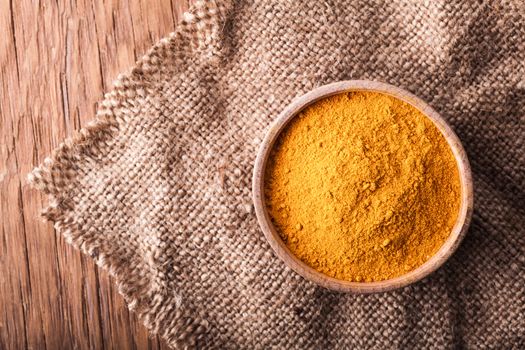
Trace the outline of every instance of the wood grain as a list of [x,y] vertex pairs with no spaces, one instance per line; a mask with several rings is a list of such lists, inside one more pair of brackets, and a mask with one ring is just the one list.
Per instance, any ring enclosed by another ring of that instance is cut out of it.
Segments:
[[94,0],[65,1],[0,0],[0,123],[0,227],[0,349],[167,349],[157,337],[150,337],[147,331],[127,308],[108,274],[65,242],[50,223],[44,223],[38,215],[46,199],[27,185],[26,175],[48,155],[61,141],[94,117],[97,104],[119,73],[127,70],[157,40],[173,30],[191,1],[183,0]]

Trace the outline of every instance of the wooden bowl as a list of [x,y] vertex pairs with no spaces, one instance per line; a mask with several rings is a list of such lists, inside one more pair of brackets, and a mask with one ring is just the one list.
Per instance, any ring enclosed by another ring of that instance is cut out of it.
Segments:
[[[253,197],[256,215],[261,228],[268,241],[278,257],[283,260],[286,265],[305,278],[321,286],[335,291],[357,293],[370,293],[381,292],[396,289],[418,281],[429,275],[441,266],[456,250],[467,231],[471,218],[473,207],[473,192],[471,170],[466,153],[458,138],[451,128],[438,113],[422,100],[405,90],[388,84],[372,81],[352,80],[338,82],[319,87],[295,100],[285,108],[267,132],[260,148],[255,162],[253,178]],[[452,150],[458,165],[461,187],[461,202],[457,220],[449,237],[434,256],[418,268],[398,277],[386,280],[374,282],[353,282],[336,279],[317,271],[303,262],[293,254],[282,240],[271,221],[265,202],[264,190],[265,180],[265,169],[271,150],[280,133],[292,118],[307,106],[324,97],[348,91],[366,91],[377,92],[390,95],[412,105],[432,120],[444,136]]]

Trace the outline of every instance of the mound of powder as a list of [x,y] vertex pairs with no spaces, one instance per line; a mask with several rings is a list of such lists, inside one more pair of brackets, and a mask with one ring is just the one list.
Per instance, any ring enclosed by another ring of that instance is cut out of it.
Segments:
[[370,92],[349,92],[325,98],[304,109],[281,133],[272,151],[265,175],[265,197],[271,218],[282,238],[292,252],[308,265],[329,276],[348,281],[379,281],[399,276],[421,265],[437,252],[449,235],[456,221],[460,205],[460,183],[457,164],[450,147],[444,137],[431,120],[414,107],[391,96]]

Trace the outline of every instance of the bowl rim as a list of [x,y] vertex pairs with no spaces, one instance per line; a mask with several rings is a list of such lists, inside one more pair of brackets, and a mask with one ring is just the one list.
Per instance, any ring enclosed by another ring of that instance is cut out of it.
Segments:
[[[269,128],[261,144],[255,161],[252,182],[252,192],[255,211],[259,225],[275,254],[291,269],[306,279],[333,291],[365,294],[389,291],[403,287],[421,280],[437,270],[457,249],[466,234],[471,220],[473,209],[473,189],[471,169],[466,153],[458,137],[441,115],[420,98],[402,88],[382,82],[365,80],[347,80],[332,83],[318,87],[294,99],[279,115]],[[386,94],[399,99],[411,105],[419,110],[433,122],[443,135],[453,152],[458,168],[461,186],[461,202],[457,220],[449,236],[445,242],[434,256],[415,269],[403,275],[387,280],[372,282],[354,282],[337,279],[324,274],[309,266],[294,255],[282,240],[272,223],[266,207],[264,195],[264,180],[265,170],[272,148],[280,133],[299,112],[316,101],[329,96],[350,91],[370,91]]]

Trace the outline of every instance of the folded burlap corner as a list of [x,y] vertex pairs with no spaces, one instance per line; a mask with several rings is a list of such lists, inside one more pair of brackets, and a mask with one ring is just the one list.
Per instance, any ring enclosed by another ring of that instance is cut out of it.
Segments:
[[[114,275],[121,293],[150,330],[161,335],[174,347],[229,348],[463,348],[519,348],[525,346],[525,150],[525,5],[520,1],[457,2],[357,1],[286,1],[221,1],[197,2],[175,32],[155,45],[128,74],[122,75],[100,105],[95,122],[64,143],[30,175],[30,182],[50,196],[45,215],[69,241]],[[476,207],[470,231],[458,252],[445,266],[424,281],[398,291],[367,296],[332,293],[307,282],[287,268],[273,254],[258,227],[252,207],[250,179],[257,148],[269,124],[291,99],[317,86],[344,79],[373,79],[404,87],[426,100],[450,122],[470,155],[475,181]]]

